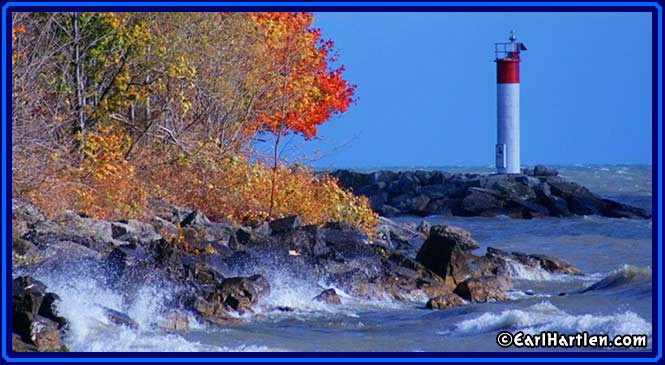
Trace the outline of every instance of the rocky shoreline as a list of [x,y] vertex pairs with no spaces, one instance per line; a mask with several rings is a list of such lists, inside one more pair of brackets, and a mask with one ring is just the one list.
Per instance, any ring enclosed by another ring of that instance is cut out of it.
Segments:
[[[176,330],[188,327],[187,318],[192,314],[200,322],[224,326],[233,325],[246,320],[248,315],[266,310],[293,311],[288,307],[266,308],[265,298],[276,289],[271,283],[274,276],[287,271],[291,277],[303,276],[321,284],[320,294],[310,299],[337,306],[349,297],[364,299],[387,299],[401,301],[427,301],[426,308],[443,309],[471,302],[481,303],[506,299],[506,293],[511,286],[510,262],[541,268],[549,272],[582,275],[579,270],[561,260],[537,254],[511,253],[491,248],[483,255],[475,255],[471,252],[479,247],[468,232],[458,227],[401,224],[382,218],[376,237],[371,240],[364,233],[348,225],[332,222],[322,226],[303,226],[296,216],[248,226],[239,226],[223,222],[212,222],[201,212],[163,205],[150,224],[131,220],[113,222],[93,219],[72,212],[56,220],[47,219],[34,205],[13,199],[12,213],[13,325],[13,351],[65,351],[61,338],[68,330],[67,318],[59,318],[57,308],[58,298],[35,278],[70,266],[92,271],[90,275],[104,278],[103,284],[128,294],[149,281],[170,284],[176,288],[167,306],[169,310],[160,314],[164,328]],[[137,326],[127,314],[105,307],[107,321],[128,327]]]
[[600,197],[585,187],[561,177],[555,169],[539,165],[532,169],[525,169],[522,174],[498,175],[464,174],[453,174],[441,171],[380,171],[365,173],[348,170],[332,170],[331,175],[337,177],[342,186],[368,198],[374,211],[385,217],[408,215],[424,216],[433,215],[478,216],[491,217],[499,215],[527,219],[550,216],[555,217],[566,217],[576,215],[598,215],[615,218],[651,218],[651,214],[645,210]]

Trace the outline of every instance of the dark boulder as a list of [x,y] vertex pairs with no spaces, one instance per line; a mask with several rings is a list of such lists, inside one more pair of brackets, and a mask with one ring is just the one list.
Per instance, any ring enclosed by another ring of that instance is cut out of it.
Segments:
[[68,351],[67,347],[62,344],[60,328],[58,323],[50,319],[38,315],[35,318],[31,330],[31,338],[32,342],[35,346],[37,351],[42,352],[66,352]]
[[431,200],[428,196],[423,194],[419,194],[411,200],[411,204],[410,211],[414,214],[422,216],[430,214],[427,209],[428,205]]
[[186,216],[180,223],[180,227],[197,226],[205,226],[211,223],[209,219],[199,210],[195,210]]
[[494,194],[488,191],[471,190],[471,192],[463,199],[461,207],[464,215],[467,216],[481,216],[490,217],[495,216],[503,212],[504,205],[503,201]]
[[102,307],[104,313],[109,322],[119,326],[124,326],[128,328],[135,329],[139,327],[137,323],[131,318],[126,314],[116,310],[110,308]]
[[446,225],[435,225],[430,227],[428,236],[428,240],[441,241],[449,242],[456,245],[461,249],[465,251],[470,251],[480,247],[476,241],[471,236],[469,232],[459,227]]
[[[254,245],[266,243],[272,233],[268,223],[267,224],[254,228],[247,226],[240,226],[235,232],[235,239],[236,243],[243,245]],[[232,246],[234,244],[229,244]]]
[[651,214],[644,210],[639,208],[634,207],[624,204],[607,199],[601,199],[602,204],[600,208],[601,212],[605,216],[615,218],[641,218],[646,219],[651,218]]
[[132,243],[138,243],[145,244],[161,238],[161,237],[156,231],[154,226],[150,224],[144,223],[134,220],[128,220],[126,221],[111,222],[111,228],[112,238],[121,241]]
[[389,183],[394,180],[397,179],[398,175],[396,172],[385,170],[381,170],[383,171],[377,171],[369,175],[369,183],[372,184],[382,183],[386,184]]
[[[46,285],[28,276],[19,276],[12,281],[12,331],[13,335],[12,342],[17,347],[16,351],[68,351],[61,342],[61,330],[66,324],[66,320],[56,314],[53,307],[58,298],[55,294],[46,292]],[[15,342],[14,335],[17,337]]]
[[400,192],[405,193],[414,193],[421,183],[417,176],[412,172],[406,171],[401,173],[398,182],[398,188]]
[[562,260],[557,258],[553,258],[542,254],[531,254],[527,256],[533,260],[537,261],[541,268],[551,273],[559,273],[577,275],[582,275],[582,271],[576,267]]
[[340,185],[345,188],[354,190],[365,185],[369,184],[370,180],[370,174],[361,173],[347,170],[336,170],[330,173],[330,175],[338,179]]
[[557,176],[560,174],[559,173],[556,169],[544,166],[545,165],[536,165],[533,171],[533,175],[538,177],[541,176]]
[[32,325],[39,312],[41,306],[46,292],[46,286],[42,283],[28,276],[22,276],[12,280],[12,331],[20,336],[24,342],[31,342],[31,335]]
[[329,246],[346,243],[356,244],[356,245],[368,242],[367,236],[363,232],[347,223],[337,222],[327,222],[321,230],[322,239]]
[[289,216],[283,218],[272,220],[270,223],[270,228],[272,232],[278,234],[287,232],[297,228],[301,225],[300,218],[299,216]]
[[464,251],[478,246],[470,237],[469,233],[456,227],[444,226],[433,226],[430,232],[430,236],[423,244],[415,259],[427,268],[445,280],[446,284],[450,289],[454,288],[461,282],[472,276],[473,272],[467,261],[469,255]]
[[262,275],[254,275],[250,277],[236,277],[225,279],[221,284],[219,292],[224,298],[223,303],[232,309],[240,313],[249,312],[253,311],[252,306],[256,304],[263,298],[269,294],[270,290],[270,286],[267,280]]
[[202,298],[197,298],[192,302],[191,307],[195,313],[199,315],[205,321],[218,325],[223,325],[236,324],[241,322],[241,320],[235,316],[231,315],[228,311],[224,303],[217,300],[209,301]]
[[15,352],[36,352],[38,351],[37,347],[33,344],[32,343],[28,343],[22,340],[21,336],[15,333],[12,333],[12,337],[11,350]]
[[519,198],[515,198],[510,200],[506,206],[506,209],[510,211],[510,216],[516,218],[520,218],[529,219],[536,218],[545,217],[549,215],[549,210],[544,206],[534,202],[520,199]]
[[455,288],[454,293],[468,301],[475,302],[501,301],[506,299],[506,293],[511,284],[509,276],[500,274],[499,275],[483,276],[470,278],[462,282]]
[[323,291],[313,299],[316,301],[322,302],[324,303],[333,305],[337,305],[341,304],[341,300],[335,289],[330,288]]
[[438,296],[433,298],[430,298],[426,304],[426,308],[434,310],[440,310],[459,306],[463,304],[463,301],[461,297],[453,293],[448,293],[450,294]]
[[380,216],[387,217],[393,217],[400,214],[401,213],[400,209],[399,209],[387,204],[385,204],[381,206],[381,208],[376,212],[378,212]]

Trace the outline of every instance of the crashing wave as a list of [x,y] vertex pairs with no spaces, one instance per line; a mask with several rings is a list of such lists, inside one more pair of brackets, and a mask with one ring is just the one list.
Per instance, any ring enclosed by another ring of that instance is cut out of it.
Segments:
[[637,294],[651,295],[652,289],[652,269],[649,267],[641,268],[630,265],[624,265],[624,266],[611,272],[602,279],[592,284],[581,291],[581,293],[594,292],[621,291],[628,291]]
[[580,280],[580,276],[564,274],[551,273],[542,268],[540,265],[534,266],[529,266],[507,258],[505,261],[509,273],[512,279],[528,281],[538,281],[567,282]]
[[650,323],[633,312],[627,311],[609,315],[599,315],[585,314],[579,315],[569,314],[547,301],[544,301],[523,309],[511,309],[496,313],[485,313],[456,323],[451,330],[440,332],[438,334],[466,336],[486,332],[494,332],[502,330],[521,331],[528,333],[536,333],[544,331],[558,331],[562,333],[573,333],[585,331],[596,334],[606,334],[613,336],[620,334],[645,334],[651,337],[652,327]]

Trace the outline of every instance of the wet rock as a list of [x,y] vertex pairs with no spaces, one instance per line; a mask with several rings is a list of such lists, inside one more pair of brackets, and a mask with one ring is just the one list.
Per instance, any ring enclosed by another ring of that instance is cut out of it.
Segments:
[[178,227],[173,223],[162,218],[158,216],[156,216],[152,219],[151,223],[156,233],[162,237],[168,240],[178,236],[179,232]]
[[186,208],[156,200],[151,200],[150,202],[149,209],[154,212],[155,216],[174,225],[180,224],[193,210]]
[[341,304],[341,300],[335,289],[330,288],[323,291],[313,299],[317,301],[332,305],[337,305]]
[[269,294],[270,288],[268,281],[261,275],[254,275],[250,277],[237,277],[225,279],[222,283],[219,292],[224,298],[223,303],[232,309],[240,313],[252,311],[252,306],[257,303],[263,298]]
[[27,276],[22,276],[12,280],[12,332],[18,334],[24,342],[30,343],[32,340],[31,338],[32,324],[38,314],[46,292],[46,286],[42,283]]
[[39,221],[28,226],[28,229],[22,237],[35,245],[41,250],[45,250],[64,241],[71,242],[98,252],[106,254],[116,247],[127,243],[113,239],[111,226],[111,222],[82,217],[76,214],[70,212],[60,216],[57,222],[51,220]]
[[455,288],[454,293],[467,301],[484,303],[490,301],[501,301],[506,299],[506,293],[510,286],[510,278],[506,275],[494,275],[492,276],[483,276],[470,278],[462,282]]
[[338,179],[340,185],[346,188],[354,190],[362,186],[364,186],[370,183],[370,174],[356,172],[354,171],[339,169],[341,170],[336,170],[330,173],[330,176],[334,177]]
[[551,273],[559,273],[577,275],[582,275],[582,271],[576,267],[562,260],[557,258],[553,258],[542,254],[531,254],[527,256],[533,260],[537,261],[541,268]]
[[533,172],[533,176],[557,176],[560,174],[559,173],[556,169],[544,166],[545,165],[536,165],[534,168]]
[[294,312],[296,309],[292,307],[286,306],[278,306],[273,309],[275,309],[282,312]]
[[388,192],[384,191],[386,183],[381,182],[376,184],[367,186],[358,190],[356,194],[367,196],[369,201],[371,209],[375,210],[379,210],[382,206],[388,202],[389,195]]
[[14,333],[12,333],[12,351],[17,352],[37,352],[38,350],[36,346],[34,344],[25,342],[22,339],[18,334]]
[[642,209],[629,206],[628,205],[606,199],[601,199],[602,204],[600,207],[601,213],[605,216],[615,218],[641,218],[646,219],[651,218],[651,214]]
[[418,195],[412,200],[410,209],[414,214],[419,215],[423,215],[423,216],[428,214],[427,208],[431,200],[429,197],[423,194],[419,194],[421,195]]
[[186,269],[189,273],[188,276],[192,278],[193,282],[197,284],[199,287],[206,288],[214,288],[224,281],[224,276],[212,268],[208,265],[200,262],[196,262],[192,265],[186,265]]
[[[427,235],[427,233],[423,234],[423,230],[425,229],[425,225],[430,225],[426,222],[424,220],[418,228],[401,223],[399,223],[381,216],[379,219],[379,226],[377,230],[381,233],[384,239],[390,242],[396,247],[405,245],[412,246],[419,245]],[[427,228],[427,232],[429,232],[429,228]]]
[[17,347],[17,351],[68,351],[61,343],[61,330],[66,324],[66,320],[56,315],[53,306],[58,299],[55,294],[46,292],[46,285],[28,276],[19,276],[12,281],[12,345]]
[[[445,280],[427,268],[417,261],[409,258],[397,253],[392,253],[387,260],[395,266],[389,266],[385,279],[386,286],[391,289],[388,291],[395,293],[404,292],[410,295],[417,295],[422,292],[429,297],[433,297],[450,293],[450,288],[446,284]],[[401,297],[397,294],[395,297]]]
[[401,173],[398,181],[398,188],[400,192],[405,193],[413,193],[420,184],[420,180],[416,177],[414,173],[409,171],[404,171],[406,172]]
[[397,215],[401,213],[399,209],[387,204],[385,204],[381,206],[381,207],[378,211],[379,214],[384,217],[392,217]]
[[287,232],[294,229],[298,228],[301,224],[299,216],[290,216],[283,218],[274,220],[270,222],[270,228],[272,232],[277,234]]
[[545,217],[549,215],[549,211],[546,207],[534,202],[529,201],[516,198],[509,201],[506,208],[513,211],[513,214],[510,215],[517,218],[533,219],[534,218]]
[[179,312],[174,311],[167,314],[163,326],[166,330],[184,330],[189,328],[189,320],[188,316],[184,314]]
[[269,226],[266,225],[267,229],[263,228],[259,228],[257,229],[245,226],[241,226],[235,232],[235,236],[236,242],[245,245],[252,245],[263,244],[267,242],[269,237],[271,233]]
[[568,216],[572,214],[585,215],[594,214],[619,218],[650,218],[651,214],[641,209],[598,197],[580,185],[561,178],[556,170],[539,165],[533,170],[525,169],[525,174],[495,174],[491,175],[469,174],[448,174],[438,171],[405,171],[393,173],[381,172],[366,174],[341,170],[333,172],[333,176],[339,176],[341,185],[369,198],[373,210],[386,217],[404,215],[423,215],[436,214],[466,216],[488,216],[506,215],[515,218],[524,218],[528,219],[546,216]]
[[423,244],[415,259],[427,268],[444,279],[446,283],[451,289],[454,288],[461,282],[474,274],[468,263],[468,255],[464,252],[473,247],[477,247],[477,244],[470,238],[470,234],[457,227],[443,226],[432,226],[429,237]]
[[63,328],[67,323],[66,319],[58,315],[55,309],[55,304],[61,300],[57,294],[49,292],[46,292],[44,296],[41,304],[38,311],[38,315],[53,321],[58,324],[58,328]]
[[509,270],[506,260],[511,259],[511,255],[508,253],[503,254],[503,251],[488,247],[486,254],[477,258],[471,260],[471,266],[475,273],[475,276],[483,276],[492,275],[499,270],[506,272]]
[[190,226],[194,227],[199,226],[207,226],[212,222],[199,210],[195,210],[187,215],[180,223],[180,227],[186,227]]
[[211,302],[201,298],[196,298],[191,306],[195,313],[199,315],[205,321],[218,325],[238,324],[242,321],[238,318],[229,314],[223,302],[215,301]]
[[398,177],[396,172],[390,171],[382,170],[384,171],[378,171],[370,174],[369,178],[369,182],[372,184],[382,183],[386,183],[390,182],[394,180]]
[[107,319],[112,323],[116,325],[123,326],[133,329],[137,329],[139,327],[137,323],[131,318],[126,314],[116,310],[106,307],[102,308]]
[[29,253],[34,251],[36,248],[32,243],[24,239],[20,238],[13,238],[12,241],[12,253],[17,255],[24,256],[28,255]]
[[323,236],[319,227],[315,225],[310,225],[306,226],[302,226],[297,228],[275,236],[273,238],[277,240],[280,245],[285,245],[286,249],[295,251],[302,254],[318,256],[327,253],[329,250],[323,240]]
[[461,297],[451,292],[450,294],[438,296],[433,298],[430,298],[426,304],[426,308],[434,310],[438,310],[450,308],[462,305],[463,301]]
[[361,231],[346,223],[336,222],[327,222],[321,230],[322,238],[328,246],[333,246],[339,244],[350,243],[355,245],[369,242],[368,241],[367,236]]
[[476,241],[471,236],[469,232],[459,227],[444,225],[435,225],[430,228],[428,240],[436,242],[448,242],[457,245],[461,250],[470,251],[480,247]]
[[40,352],[67,351],[67,348],[61,343],[61,335],[58,323],[55,322],[49,319],[38,315],[32,323],[31,334],[31,339],[36,348]]
[[125,221],[120,221],[111,223],[112,238],[121,241],[140,244],[145,244],[161,238],[161,237],[156,231],[153,225],[133,220],[129,220]]
[[416,228],[416,231],[425,238],[429,237],[429,233],[430,233],[432,225],[428,222],[424,220],[422,220]]
[[503,210],[504,205],[501,200],[491,193],[474,190],[462,200],[462,206],[464,215],[471,216],[478,216],[491,217],[500,214]]

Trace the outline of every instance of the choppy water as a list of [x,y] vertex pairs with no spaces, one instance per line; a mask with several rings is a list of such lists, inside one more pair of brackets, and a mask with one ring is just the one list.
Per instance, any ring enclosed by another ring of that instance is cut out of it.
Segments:
[[[494,336],[501,330],[528,331],[556,330],[566,333],[582,331],[607,334],[652,334],[651,222],[644,220],[612,219],[599,217],[579,217],[560,219],[513,220],[505,217],[487,218],[428,217],[430,222],[458,225],[470,231],[482,247],[475,253],[482,254],[487,246],[513,251],[545,254],[561,258],[581,268],[587,274],[582,277],[550,274],[541,270],[515,265],[511,268],[515,288],[509,293],[510,300],[498,303],[470,304],[444,311],[431,311],[423,308],[426,298],[414,298],[414,302],[402,303],[387,301],[359,301],[343,295],[342,306],[328,306],[311,300],[321,289],[321,285],[276,265],[257,268],[266,272],[273,290],[261,312],[249,318],[246,324],[223,328],[198,324],[192,319],[188,331],[167,331],[163,329],[163,304],[175,289],[158,282],[146,284],[135,294],[119,293],[105,287],[100,279],[90,274],[88,269],[63,268],[62,272],[41,273],[37,276],[63,299],[57,308],[72,324],[65,343],[74,351],[498,351]],[[600,194],[645,208],[651,209],[651,166],[574,166],[560,168],[561,173]],[[127,313],[139,323],[138,330],[110,324],[101,314],[100,305]],[[489,173],[490,168],[445,168],[454,171]],[[269,310],[272,306],[287,306],[295,308],[294,313]],[[562,292],[574,292],[586,289],[586,293],[558,296]],[[401,218],[408,221],[417,218]]]

